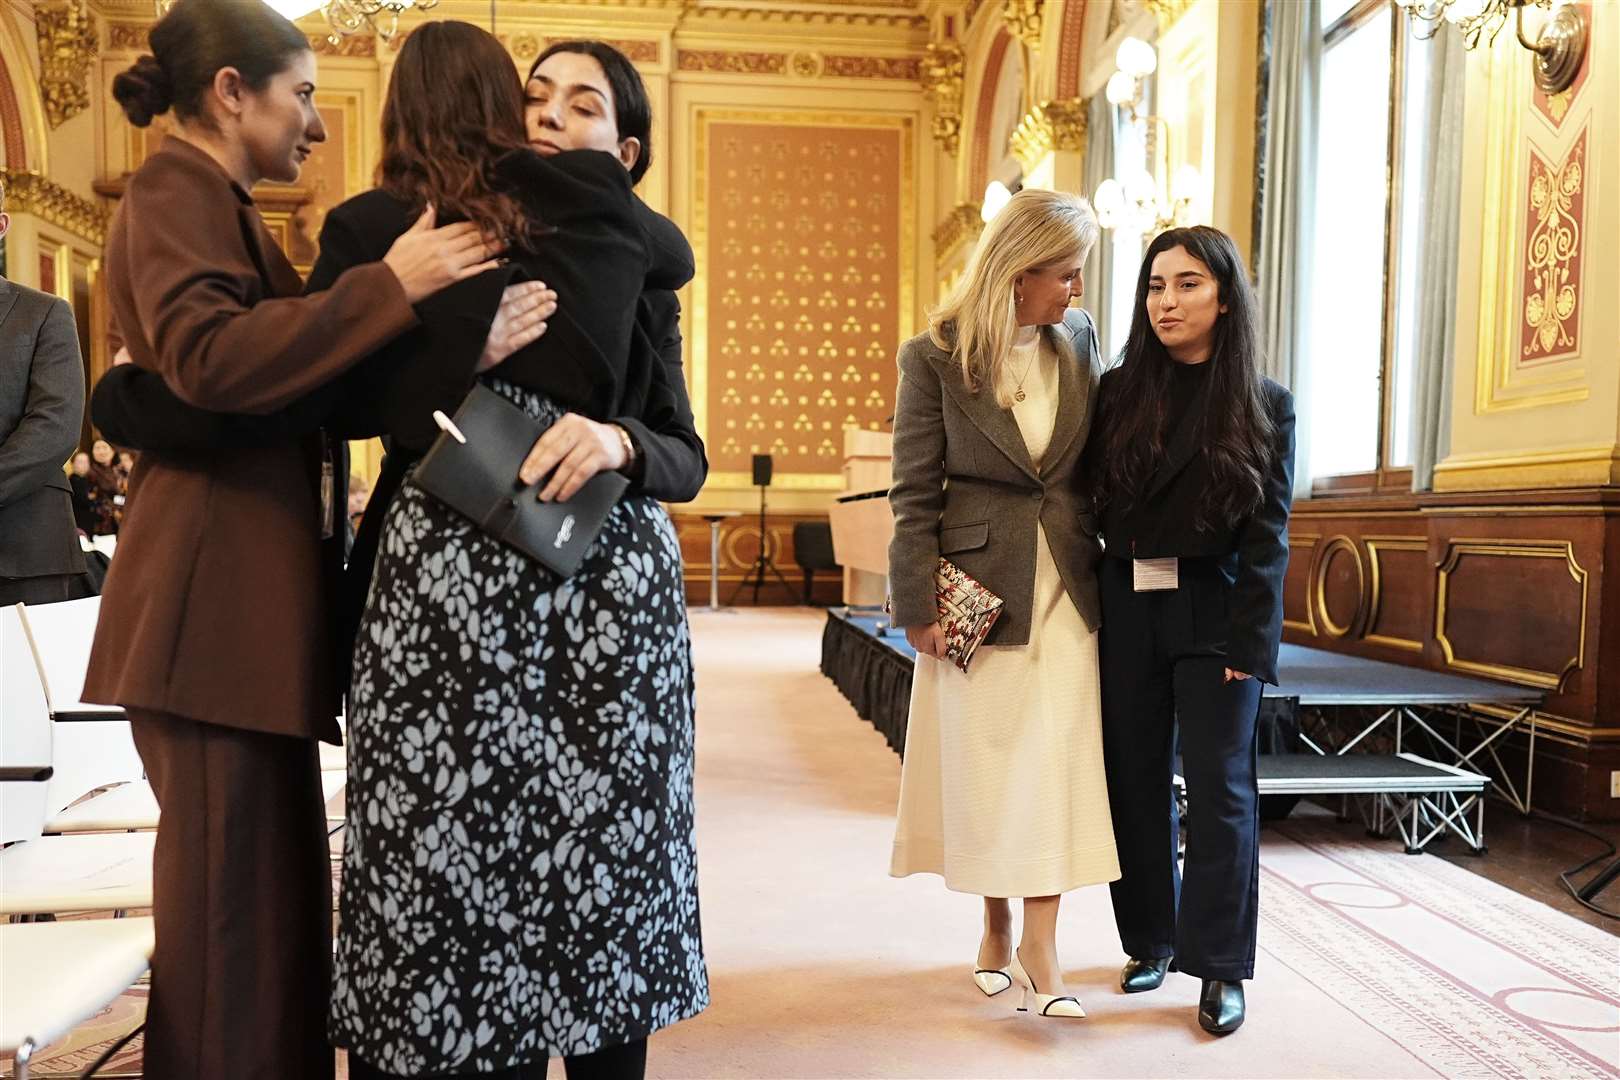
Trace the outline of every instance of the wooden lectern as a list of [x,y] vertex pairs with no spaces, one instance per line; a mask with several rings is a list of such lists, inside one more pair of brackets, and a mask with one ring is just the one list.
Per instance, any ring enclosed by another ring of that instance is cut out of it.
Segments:
[[848,427],[844,433],[843,491],[838,495],[829,513],[835,556],[844,569],[844,603],[851,605],[882,605],[886,594],[888,547],[893,534],[893,519],[886,494],[892,478],[892,434]]

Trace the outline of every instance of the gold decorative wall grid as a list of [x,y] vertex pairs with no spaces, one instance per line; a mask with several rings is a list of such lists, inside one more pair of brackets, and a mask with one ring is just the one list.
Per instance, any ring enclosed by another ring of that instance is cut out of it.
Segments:
[[695,184],[690,234],[697,262],[691,318],[694,414],[709,450],[711,487],[749,487],[749,455],[770,452],[776,459],[777,485],[795,490],[837,490],[841,484],[842,431],[847,425],[879,430],[893,413],[895,347],[912,332],[915,292],[914,122],[908,115],[700,109],[695,112]]

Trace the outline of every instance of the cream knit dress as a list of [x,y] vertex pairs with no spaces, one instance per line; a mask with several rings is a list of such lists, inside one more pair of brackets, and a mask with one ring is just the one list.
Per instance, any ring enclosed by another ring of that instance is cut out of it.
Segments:
[[[1031,641],[1025,646],[980,646],[966,675],[952,663],[918,655],[914,675],[891,874],[938,873],[950,890],[995,897],[1042,897],[1119,878],[1103,763],[1096,633],[1088,630],[1064,586],[1042,530],[1037,530]],[[1050,444],[1058,403],[1057,356],[1043,334],[1035,344],[1016,350],[1006,367],[1004,386],[1010,391],[1028,364],[1024,401],[1013,403],[1012,412],[1036,467]]]

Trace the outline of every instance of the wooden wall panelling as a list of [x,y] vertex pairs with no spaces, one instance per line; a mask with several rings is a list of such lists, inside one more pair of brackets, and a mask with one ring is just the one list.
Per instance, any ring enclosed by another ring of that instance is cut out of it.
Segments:
[[[827,520],[825,514],[767,513],[766,530],[771,557],[794,589],[790,596],[772,576],[760,591],[760,606],[781,606],[801,603],[802,573],[794,560],[792,534],[795,523]],[[700,514],[677,511],[672,513],[682,551],[687,602],[694,610],[708,605],[710,594],[710,527]],[[720,600],[725,603],[747,573],[759,551],[760,533],[757,513],[722,522],[720,550]],[[842,603],[842,577],[837,571],[818,571],[813,582],[812,598],[817,604],[828,605]],[[753,604],[751,588],[737,598],[738,606]]]
[[1427,616],[1431,571],[1426,535],[1365,535],[1360,539],[1366,551],[1370,577],[1370,594],[1363,638],[1370,643],[1419,654],[1423,652],[1428,624]]
[[[1301,500],[1291,526],[1292,555],[1284,586],[1285,638],[1296,643],[1436,670],[1500,679],[1548,691],[1538,716],[1535,806],[1591,819],[1620,819],[1620,801],[1608,797],[1609,770],[1620,767],[1620,663],[1606,658],[1620,658],[1620,490],[1596,489]],[[1524,768],[1526,729],[1507,739],[1502,761],[1509,770]]]
[[1497,538],[1460,538],[1449,540],[1438,573],[1435,637],[1442,649],[1446,666],[1464,672],[1556,690],[1584,664],[1589,574],[1575,559],[1573,544],[1566,540],[1517,541]]
[[1311,596],[1318,626],[1329,638],[1341,638],[1359,633],[1367,611],[1370,581],[1361,549],[1349,536],[1340,533],[1323,542],[1314,562]]
[[1315,638],[1317,631],[1310,594],[1310,586],[1315,553],[1321,534],[1296,531],[1290,528],[1290,557],[1285,573],[1283,589],[1284,631],[1293,631]]

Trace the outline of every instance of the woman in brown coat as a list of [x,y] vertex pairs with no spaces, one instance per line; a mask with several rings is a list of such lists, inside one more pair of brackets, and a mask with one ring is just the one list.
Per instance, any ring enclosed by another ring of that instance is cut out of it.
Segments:
[[[232,450],[203,459],[147,453],[136,463],[115,566],[107,578],[84,698],[124,706],[163,815],[154,860],[155,953],[146,1034],[146,1076],[177,1077],[331,1077],[334,1057],[324,1037],[330,958],[330,882],[315,740],[336,737],[337,703],[319,549],[337,521],[331,497],[332,447],[317,435],[276,445]],[[291,181],[325,130],[313,103],[316,61],[302,32],[258,0],[180,0],[150,33],[151,52],[114,81],[114,94],[135,126],[173,108],[178,130],[130,179],[106,247],[109,301],[134,363],[161,374],[178,397],[220,411],[269,412],[329,380],[417,323],[413,303],[492,266],[493,248],[471,224],[434,229],[431,209],[376,262],[352,268],[323,293],[301,297],[302,283],[269,234],[248,192],[258,180]]]

